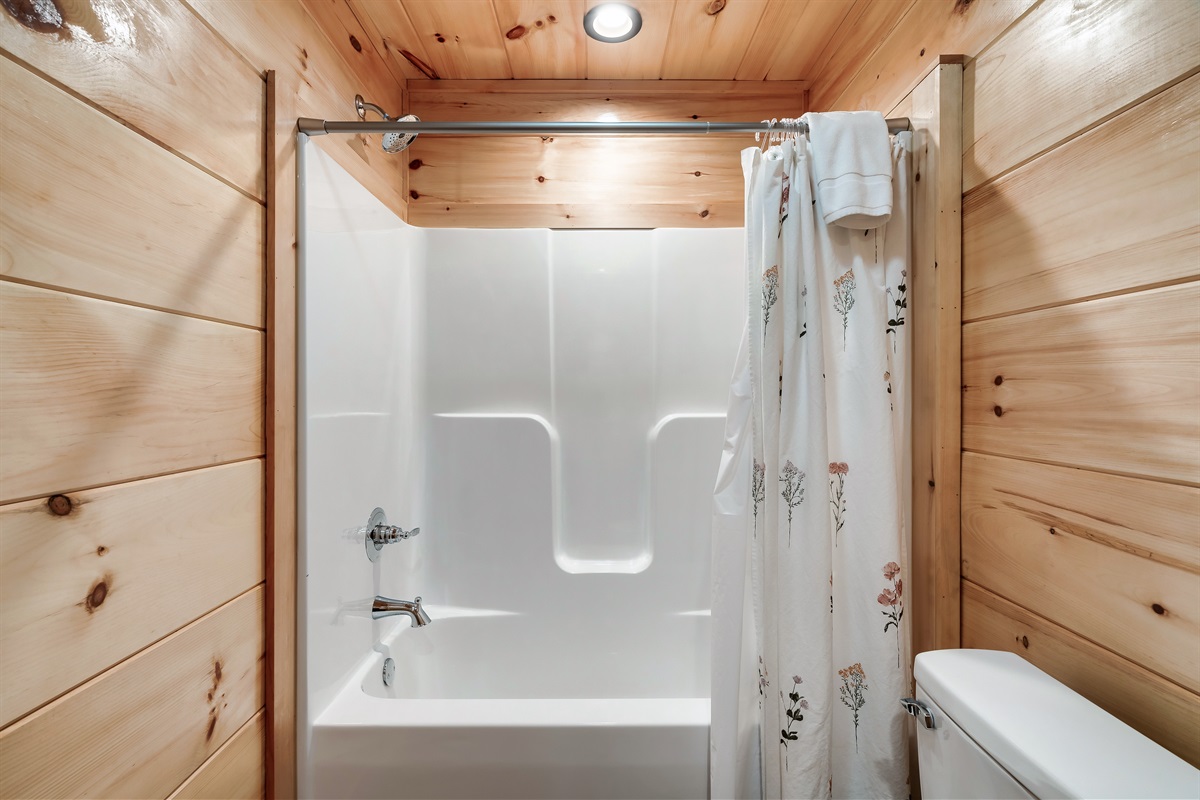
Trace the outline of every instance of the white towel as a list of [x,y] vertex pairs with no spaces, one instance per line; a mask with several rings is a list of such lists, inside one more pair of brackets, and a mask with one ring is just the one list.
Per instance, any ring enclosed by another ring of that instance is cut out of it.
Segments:
[[858,230],[872,229],[886,224],[891,215],[892,193],[892,161],[887,124],[882,114],[872,111],[849,112],[807,113],[801,118],[808,123],[813,155],[813,170],[820,209],[825,223]]

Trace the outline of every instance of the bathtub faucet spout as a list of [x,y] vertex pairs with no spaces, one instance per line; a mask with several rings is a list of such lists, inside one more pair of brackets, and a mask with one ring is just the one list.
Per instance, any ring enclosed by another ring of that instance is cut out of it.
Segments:
[[418,596],[414,601],[397,600],[381,596],[376,596],[372,606],[372,619],[380,619],[391,616],[404,615],[409,617],[412,622],[412,627],[422,627],[431,623],[431,619],[421,606],[422,598]]

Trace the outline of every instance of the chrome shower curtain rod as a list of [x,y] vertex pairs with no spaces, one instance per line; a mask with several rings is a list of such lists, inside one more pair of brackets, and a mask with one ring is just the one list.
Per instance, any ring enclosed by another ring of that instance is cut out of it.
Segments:
[[[553,135],[576,134],[708,134],[731,133],[807,133],[808,127],[806,123],[791,124],[756,122],[512,122],[497,121],[481,122],[331,121],[301,117],[298,121],[299,132],[312,136],[339,133],[376,133],[466,135]],[[887,119],[889,134],[911,130],[909,118]]]

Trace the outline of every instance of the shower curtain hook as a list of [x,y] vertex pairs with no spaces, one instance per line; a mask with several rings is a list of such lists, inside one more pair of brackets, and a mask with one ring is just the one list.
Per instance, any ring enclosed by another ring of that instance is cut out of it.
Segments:
[[[770,147],[773,141],[775,135],[774,127],[778,120],[774,118],[767,120],[761,122],[766,125],[767,129],[763,134],[763,139],[761,145],[761,150],[765,153]],[[758,142],[759,133],[756,132],[756,142]]]
[[[755,131],[755,140],[756,144],[760,144],[763,137],[765,137],[767,132],[763,131]],[[769,129],[771,122],[768,120],[760,120],[761,124],[767,125]]]
[[781,121],[786,129],[784,133],[785,138],[794,141],[798,140],[800,133],[801,118],[785,118]]

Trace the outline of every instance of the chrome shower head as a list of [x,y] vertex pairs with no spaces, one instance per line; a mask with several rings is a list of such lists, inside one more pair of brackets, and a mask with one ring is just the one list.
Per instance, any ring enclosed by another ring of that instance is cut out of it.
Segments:
[[[384,121],[411,122],[420,122],[419,117],[412,114],[397,118],[392,118],[378,105],[364,101],[361,95],[355,95],[355,107],[360,120],[365,121],[366,111],[370,110],[380,116]],[[390,132],[384,134],[382,140],[382,148],[384,152],[391,154],[399,153],[409,147],[419,134],[413,133],[404,133]]]
[[[382,148],[386,153],[393,154],[398,153],[404,150],[412,144],[418,134],[414,133],[404,133],[390,132],[384,134],[382,140]],[[412,114],[408,114],[393,121],[406,122],[419,122],[419,116]]]

